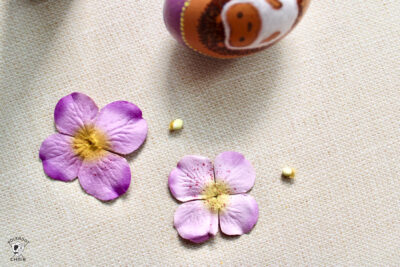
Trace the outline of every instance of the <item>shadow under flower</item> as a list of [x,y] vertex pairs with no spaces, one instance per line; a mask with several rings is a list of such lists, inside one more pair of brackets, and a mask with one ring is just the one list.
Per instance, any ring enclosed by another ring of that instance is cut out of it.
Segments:
[[227,240],[233,240],[231,241],[239,239],[241,236],[237,235],[233,236],[222,234],[220,235],[222,239]]
[[208,240],[206,242],[200,243],[195,243],[185,239],[179,236],[179,234],[177,234],[179,240],[181,245],[186,248],[188,249],[195,250],[199,249],[203,247],[214,247],[215,245],[215,240],[216,236],[212,237]]

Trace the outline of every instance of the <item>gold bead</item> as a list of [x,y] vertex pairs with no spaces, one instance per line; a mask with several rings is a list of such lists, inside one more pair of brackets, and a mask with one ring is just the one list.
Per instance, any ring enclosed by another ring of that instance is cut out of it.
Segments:
[[170,131],[181,130],[183,127],[183,120],[181,119],[176,119],[172,121],[171,121],[169,125],[169,129]]
[[288,178],[293,179],[295,176],[295,172],[296,172],[294,168],[288,167],[284,167],[282,170],[282,175],[284,178]]

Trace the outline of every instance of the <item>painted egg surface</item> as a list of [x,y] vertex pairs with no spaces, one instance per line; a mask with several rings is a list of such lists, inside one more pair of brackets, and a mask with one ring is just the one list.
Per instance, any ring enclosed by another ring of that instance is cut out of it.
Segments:
[[232,58],[247,55],[264,49],[272,45],[284,37],[294,28],[301,18],[309,5],[310,0],[166,0],[164,8],[164,20],[167,28],[176,39],[196,51],[209,56],[220,58]]

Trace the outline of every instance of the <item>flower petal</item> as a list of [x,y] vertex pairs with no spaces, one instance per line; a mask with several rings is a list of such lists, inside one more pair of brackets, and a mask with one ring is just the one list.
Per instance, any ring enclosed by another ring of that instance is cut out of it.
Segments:
[[59,132],[70,135],[74,135],[78,129],[81,129],[85,125],[90,124],[95,118],[98,112],[98,108],[93,100],[88,96],[81,93],[75,92],[71,94],[66,96],[59,100],[57,104],[55,109],[54,116],[56,127]]
[[218,214],[210,211],[205,205],[204,201],[192,201],[181,204],[176,211],[174,217],[174,225],[178,232],[181,237],[189,240],[196,243],[201,243],[207,240],[218,232]]
[[135,105],[126,101],[117,101],[109,104],[100,110],[98,117],[96,121],[96,126],[103,130],[107,134],[108,140],[110,143],[110,149],[114,152],[121,154],[127,154],[131,153],[141,146],[146,138],[148,129],[146,121],[142,117],[142,111]]
[[131,173],[130,168],[126,159],[107,151],[104,156],[95,161],[91,161],[85,160],[83,163],[78,175],[79,181],[83,189],[89,194],[103,201],[108,201],[117,198],[126,192],[129,187],[131,179]]
[[208,158],[200,156],[186,156],[178,162],[177,167],[171,171],[168,181],[170,190],[173,196],[178,200],[183,202],[196,199],[200,199],[202,198],[201,194],[204,189],[206,184],[214,181],[214,175],[212,162]]
[[219,219],[220,217],[220,226],[222,232],[228,235],[241,235],[250,232],[256,223],[258,219],[259,212],[258,205],[253,197],[249,195],[243,194],[239,194],[237,195],[230,195],[228,204],[225,210],[220,212]]
[[125,155],[133,152],[141,146],[146,138],[147,134],[147,124],[146,120],[142,118],[142,111],[135,105],[126,101],[117,101],[109,104],[100,110],[99,115],[96,121],[96,126],[98,127],[106,133],[110,146],[110,150],[117,153]]
[[215,174],[215,178],[216,182],[223,181],[227,183],[230,189],[232,194],[245,193],[253,187],[255,180],[256,175],[254,170],[250,162],[244,158],[244,156],[238,152],[228,151],[229,152],[224,152],[218,155],[214,162]]
[[75,154],[72,149],[72,137],[57,133],[50,136],[44,140],[40,147],[39,156],[42,161],[43,165],[44,171],[48,176],[54,179],[64,181],[70,181],[76,178],[80,167],[82,162]]

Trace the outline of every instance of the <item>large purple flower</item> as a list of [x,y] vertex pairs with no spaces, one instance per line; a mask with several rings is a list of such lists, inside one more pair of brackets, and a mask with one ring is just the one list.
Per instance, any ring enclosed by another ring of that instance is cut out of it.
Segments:
[[118,154],[126,155],[138,149],[147,137],[147,123],[142,117],[142,112],[136,105],[125,101],[118,101],[110,103],[99,111],[93,100],[85,94],[75,92],[60,99],[56,106],[54,114],[55,124],[59,133],[50,136],[41,144],[39,155],[43,163],[45,174],[54,179],[64,181],[71,181],[78,177],[82,188],[89,194],[101,200],[106,201],[114,199],[125,193],[129,187],[131,179],[131,172],[127,160]]
[[181,204],[176,211],[174,217],[174,225],[181,237],[196,243],[200,243],[207,240],[218,232],[218,224],[225,235],[240,235],[250,232],[258,220],[258,206],[254,198],[246,194],[253,186],[255,181],[255,172],[249,161],[245,159],[242,154],[235,152],[223,152],[215,159],[214,164],[207,158],[199,156],[187,156],[179,161],[176,168],[171,171],[168,182],[171,193],[178,200],[185,203]]

